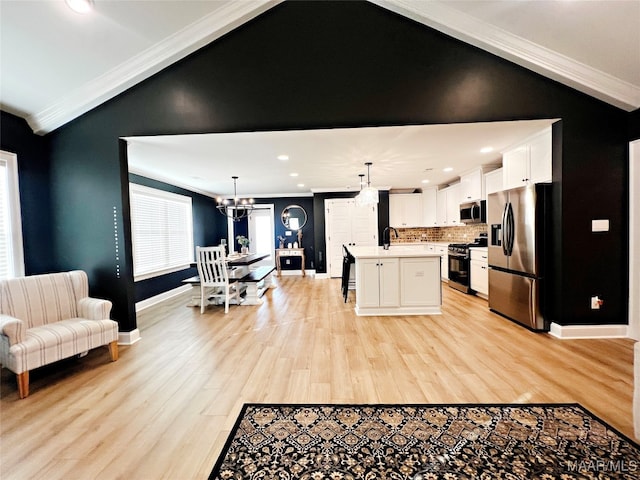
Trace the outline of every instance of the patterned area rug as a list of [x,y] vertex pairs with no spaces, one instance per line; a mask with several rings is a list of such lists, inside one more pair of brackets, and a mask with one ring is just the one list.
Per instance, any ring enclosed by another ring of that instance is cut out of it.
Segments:
[[245,404],[209,479],[219,480],[245,479],[260,480],[342,480],[361,479],[365,480],[496,479],[640,479],[640,446],[616,431],[578,404],[471,405],[283,405]]

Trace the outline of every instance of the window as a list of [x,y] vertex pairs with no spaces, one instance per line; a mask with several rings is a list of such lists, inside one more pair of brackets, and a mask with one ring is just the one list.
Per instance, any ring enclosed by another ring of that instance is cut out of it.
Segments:
[[10,278],[24,275],[24,260],[18,178],[17,165],[17,155],[8,152],[0,151],[0,278]]
[[188,268],[194,260],[192,208],[192,199],[189,197],[130,183],[131,215],[134,270],[134,277],[136,281]]

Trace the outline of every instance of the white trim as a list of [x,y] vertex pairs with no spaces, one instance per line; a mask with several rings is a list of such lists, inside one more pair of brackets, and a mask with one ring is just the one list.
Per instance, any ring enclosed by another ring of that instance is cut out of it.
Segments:
[[137,328],[129,332],[118,332],[118,345],[132,345],[136,343],[141,340],[140,332]]
[[328,273],[314,273],[314,278],[316,279],[323,280],[328,279],[330,280],[331,278]]
[[7,167],[8,196],[9,208],[9,219],[12,237],[10,242],[11,258],[13,274],[16,278],[25,275],[24,249],[23,242],[21,206],[19,190],[19,180],[17,160],[17,154],[0,150],[0,159]]
[[628,329],[627,325],[571,325],[565,326],[554,323],[551,323],[549,334],[560,339],[582,339],[605,338],[627,338],[628,334]]
[[414,315],[438,315],[442,314],[441,305],[433,306],[427,306],[405,307],[401,306],[395,307],[360,307],[357,303],[354,310],[357,316],[391,316]]
[[625,110],[632,111],[640,107],[640,88],[607,73],[593,68],[473,17],[441,3],[421,0],[368,0],[373,3],[445,33],[557,81]]
[[190,291],[194,288],[190,285],[184,285],[164,292],[136,303],[135,308],[136,313],[140,312],[152,306],[174,297]]
[[247,1],[228,2],[222,7],[106,73],[88,82],[59,101],[41,111],[27,117],[27,121],[35,133],[43,135],[55,129],[119,94],[138,83],[220,37],[278,4],[282,0],[245,0]]
[[[281,270],[280,272],[280,276],[302,276],[302,270]],[[318,276],[316,276],[315,270],[307,270],[306,268],[305,273],[306,276],[311,276],[317,278],[321,278]],[[323,275],[325,274],[320,274]]]
[[629,144],[629,300],[628,311],[629,337],[640,341],[640,139]]

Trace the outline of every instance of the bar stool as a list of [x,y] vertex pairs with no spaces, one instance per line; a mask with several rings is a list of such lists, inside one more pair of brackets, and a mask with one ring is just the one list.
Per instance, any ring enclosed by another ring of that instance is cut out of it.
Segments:
[[349,290],[355,290],[355,280],[351,272],[351,265],[355,263],[355,258],[348,251],[345,245],[343,245],[343,257],[342,274],[342,278],[341,287],[345,303],[347,302]]

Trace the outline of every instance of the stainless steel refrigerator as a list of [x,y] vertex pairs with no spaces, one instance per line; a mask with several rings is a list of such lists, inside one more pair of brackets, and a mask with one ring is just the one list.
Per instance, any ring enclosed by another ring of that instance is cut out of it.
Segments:
[[544,308],[544,251],[545,227],[549,220],[550,192],[548,185],[531,185],[490,194],[487,200],[487,222],[489,226],[488,258],[489,268],[489,308],[534,330],[548,330],[548,322],[545,322]]

